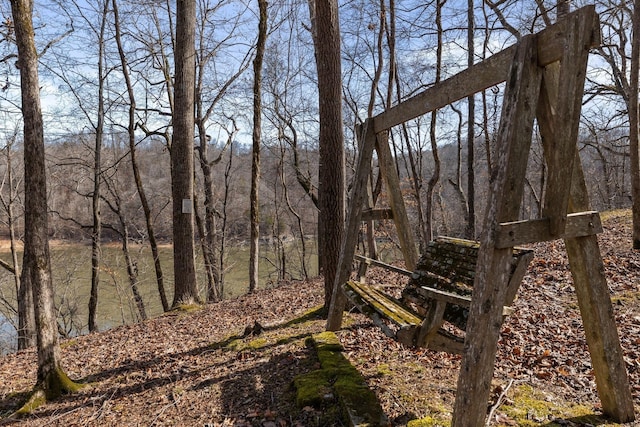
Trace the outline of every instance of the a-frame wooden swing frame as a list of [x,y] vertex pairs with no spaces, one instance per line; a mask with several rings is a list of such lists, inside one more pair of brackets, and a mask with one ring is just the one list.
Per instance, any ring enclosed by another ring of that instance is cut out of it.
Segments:
[[[373,151],[377,153],[407,269],[413,270],[417,256],[387,138],[390,128],[505,81],[505,92],[484,229],[481,239],[473,293],[455,402],[452,427],[479,427],[484,425],[502,319],[502,306],[508,277],[509,261],[515,245],[563,238],[565,243],[603,412],[620,423],[635,420],[634,407],[596,234],[599,215],[591,211],[584,176],[577,149],[578,129],[589,49],[600,43],[599,20],[592,5],[569,14],[556,24],[536,34],[523,37],[518,43],[376,116],[366,120],[361,129],[360,149],[334,291],[326,329],[337,331],[341,326],[345,302],[341,287],[349,278],[367,193],[367,181],[372,169]],[[535,118],[543,141],[544,158],[548,169],[548,178],[541,218],[523,221],[518,218]]]

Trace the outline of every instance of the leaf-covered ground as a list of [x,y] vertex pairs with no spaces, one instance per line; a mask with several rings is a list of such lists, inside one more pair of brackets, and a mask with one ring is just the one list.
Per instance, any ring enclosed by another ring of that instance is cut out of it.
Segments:
[[[317,368],[316,358],[304,341],[310,334],[322,331],[324,324],[313,309],[322,303],[322,283],[318,279],[310,283],[294,283],[206,307],[192,312],[175,312],[141,323],[62,342],[63,363],[70,377],[88,383],[79,393],[45,404],[26,419],[14,420],[6,417],[18,408],[35,381],[36,358],[33,351],[25,351],[0,358],[0,424],[32,426],[152,426],[256,425],[263,426],[325,425],[334,422],[323,417],[321,408],[297,407],[292,381],[295,376]],[[562,243],[535,244],[536,256],[522,285],[513,315],[504,324],[495,373],[492,409],[492,425],[588,426],[606,424],[598,415],[600,407],[581,319]],[[450,418],[460,358],[443,353],[406,348],[383,336],[366,317],[353,313],[345,316],[345,328],[338,333],[348,359],[361,371],[376,394],[393,425],[403,425],[419,417],[435,425],[445,425]],[[640,253],[631,250],[629,212],[608,214],[600,242],[636,408],[640,408]],[[370,269],[369,280],[403,286],[402,279],[377,269]]]

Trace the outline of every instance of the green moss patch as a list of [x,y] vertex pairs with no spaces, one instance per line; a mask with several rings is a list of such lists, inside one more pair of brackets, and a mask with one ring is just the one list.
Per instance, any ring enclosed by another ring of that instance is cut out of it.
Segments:
[[349,425],[366,425],[370,426],[387,425],[388,421],[375,395],[368,387],[363,376],[342,354],[342,347],[336,335],[331,332],[324,332],[313,336],[307,342],[315,347],[321,368],[296,378],[294,382],[297,392],[297,403],[301,406],[310,406],[323,411],[334,399],[339,402],[344,416],[349,421]]
[[42,389],[37,389],[32,392],[26,403],[12,415],[12,418],[21,418],[31,414],[33,411],[45,403],[46,403],[47,399],[45,393]]
[[614,426],[618,424],[607,424],[603,417],[594,413],[592,409],[583,405],[554,401],[550,399],[543,392],[539,391],[528,385],[522,385],[515,388],[512,395],[509,403],[502,406],[499,411],[506,415],[508,418],[516,422],[518,426],[559,426],[566,425],[567,420],[573,423]]
[[309,406],[319,409],[324,409],[325,404],[333,400],[333,389],[330,382],[330,377],[325,370],[317,370],[301,375],[294,379],[294,385],[296,389],[296,404],[301,408]]
[[185,313],[191,313],[196,312],[202,310],[203,306],[199,304],[179,304],[171,310],[172,312]]
[[427,416],[427,417],[415,420],[412,420],[407,423],[407,427],[450,427],[450,421],[444,420],[436,416]]

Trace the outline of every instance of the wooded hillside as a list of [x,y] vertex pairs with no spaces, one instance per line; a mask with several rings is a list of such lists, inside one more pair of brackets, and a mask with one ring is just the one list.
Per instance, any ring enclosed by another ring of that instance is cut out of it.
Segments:
[[[327,419],[328,408],[336,407],[335,395],[326,396],[314,405],[297,406],[294,377],[318,369],[316,355],[304,340],[325,328],[315,309],[322,301],[322,285],[316,281],[289,284],[240,298],[206,306],[193,312],[172,312],[153,320],[62,342],[65,367],[72,377],[88,383],[79,393],[42,406],[28,418],[18,421],[2,420],[3,425],[192,425],[279,426],[340,424],[335,418]],[[564,249],[557,242],[535,244],[535,258],[526,276],[515,305],[515,312],[505,323],[501,338],[492,398],[492,426],[570,426],[613,425],[600,418],[595,385]],[[453,403],[459,356],[407,348],[384,336],[365,316],[351,314],[346,329],[337,333],[347,358],[358,369],[379,400],[384,411],[394,425],[405,425],[415,419],[423,419],[423,425],[447,425]],[[640,290],[640,255],[630,249],[630,215],[627,210],[603,214],[605,232],[599,237],[635,403],[640,402]],[[0,416],[5,417],[20,406],[22,396],[29,392],[35,373],[35,354],[29,350],[0,358]],[[368,280],[404,287],[404,280],[372,267]]]

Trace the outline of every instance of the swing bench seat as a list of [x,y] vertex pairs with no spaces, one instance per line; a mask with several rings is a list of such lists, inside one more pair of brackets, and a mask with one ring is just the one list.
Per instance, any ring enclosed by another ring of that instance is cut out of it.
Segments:
[[[470,307],[479,246],[479,242],[447,237],[438,237],[429,243],[424,254],[420,258],[414,272],[404,271],[409,277],[408,283],[402,291],[402,298],[394,298],[376,286],[358,281],[349,281],[341,286],[346,296],[363,314],[370,317],[387,335],[408,346],[425,347],[435,350],[453,353],[463,353],[464,335]],[[512,311],[511,305],[533,255],[532,249],[514,248],[511,264],[510,276],[503,306],[503,315],[509,315]],[[377,265],[385,268],[385,264],[361,257],[357,257],[362,261]]]

